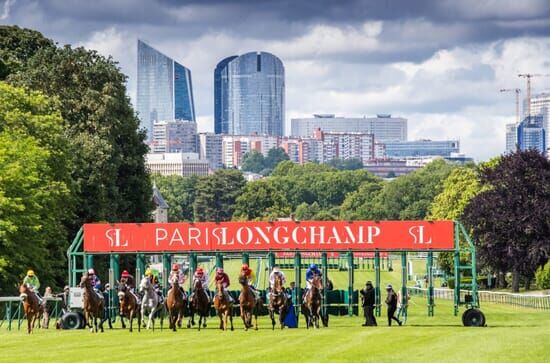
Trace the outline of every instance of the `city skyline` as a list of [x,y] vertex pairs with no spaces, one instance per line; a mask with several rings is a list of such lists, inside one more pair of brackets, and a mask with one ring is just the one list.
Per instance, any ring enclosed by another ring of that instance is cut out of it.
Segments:
[[[534,0],[525,2],[501,1],[498,6],[490,3],[420,1],[416,3],[397,1],[388,6],[358,0],[343,4],[328,1],[314,6],[306,1],[292,1],[293,12],[290,16],[286,10],[290,4],[284,1],[266,6],[254,3],[234,2],[188,2],[184,5],[168,1],[141,1],[101,2],[92,6],[84,2],[11,1],[1,16],[1,22],[37,29],[61,44],[70,43],[96,49],[103,55],[112,55],[129,77],[128,88],[135,105],[137,83],[135,39],[142,38],[192,71],[198,131],[214,131],[213,69],[225,56],[257,50],[270,52],[281,58],[285,65],[286,81],[286,133],[290,132],[290,118],[307,117],[314,113],[331,113],[348,117],[374,116],[378,113],[389,113],[409,119],[409,139],[460,139],[462,152],[483,161],[504,152],[506,125],[515,121],[514,95],[498,93],[501,88],[520,88],[525,92],[525,83],[516,73],[549,73],[546,61],[550,55],[550,3]],[[542,92],[550,86],[550,77],[533,79],[533,94]],[[129,6],[135,11],[128,13]]]

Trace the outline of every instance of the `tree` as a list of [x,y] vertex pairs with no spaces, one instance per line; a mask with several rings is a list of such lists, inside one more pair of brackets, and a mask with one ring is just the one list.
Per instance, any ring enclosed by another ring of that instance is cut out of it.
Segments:
[[[433,220],[457,220],[461,219],[464,209],[477,194],[481,191],[481,187],[478,176],[478,171],[472,166],[467,166],[454,169],[449,176],[444,182],[442,192],[437,195],[431,205],[428,219]],[[450,274],[454,268],[454,254],[451,252],[441,252],[438,257],[438,264],[441,269]]]
[[297,220],[305,220],[303,221],[311,220],[315,220],[315,216],[321,212],[321,208],[317,202],[315,202],[311,204],[312,205],[306,203],[302,203],[297,207],[295,212],[295,216]]
[[21,49],[9,45],[2,51],[15,51],[21,62],[7,78],[10,83],[41,91],[45,94],[59,100],[61,114],[67,125],[66,132],[70,140],[72,152],[78,155],[73,164],[72,174],[77,190],[76,215],[71,224],[73,233],[85,222],[102,220],[109,221],[149,221],[152,207],[150,178],[145,168],[145,155],[148,149],[144,143],[145,133],[139,130],[139,122],[126,94],[126,78],[112,59],[100,56],[97,52],[79,48],[48,46],[49,42],[40,41],[40,34],[12,27],[12,38],[34,37],[38,39],[18,43]]
[[536,279],[537,287],[540,289],[550,289],[550,262],[547,262],[544,266],[540,266],[538,270],[537,268],[536,275]]
[[64,223],[72,217],[72,184],[70,178],[71,155],[68,150],[68,141],[64,133],[64,124],[55,102],[36,92],[28,92],[22,89],[14,88],[0,81],[0,289],[0,293],[15,293],[15,285],[21,281],[27,268],[33,268],[41,276],[44,286],[56,286],[63,282],[65,275],[65,257],[67,232]]
[[289,160],[289,156],[286,153],[283,148],[277,147],[279,148],[273,148],[269,150],[265,160],[264,168],[273,170],[280,162]]
[[247,153],[243,156],[243,160],[241,168],[242,171],[258,173],[265,169],[265,160],[263,154],[255,150],[251,150],[253,151]]
[[327,162],[327,164],[339,170],[354,170],[363,169],[363,164],[362,160],[358,158],[344,159],[334,158]]
[[244,192],[237,198],[236,203],[235,212],[233,218],[237,220],[264,220],[270,218],[287,217],[290,213],[290,207],[283,194],[275,189],[267,182],[263,180],[247,183]]
[[550,161],[535,150],[516,152],[502,157],[496,166],[483,169],[480,176],[481,185],[488,187],[472,199],[464,211],[463,221],[470,230],[477,243],[478,254],[481,264],[497,271],[507,270],[512,272],[512,291],[519,291],[520,276],[532,279],[537,268],[545,264],[550,254],[550,182]]
[[190,177],[184,177],[175,175],[169,176],[154,175],[153,179],[166,202],[169,206],[168,217],[170,222],[187,221],[194,221],[193,204],[195,200],[198,177],[194,176]]
[[379,215],[373,214],[377,209],[374,208],[373,203],[376,199],[377,196],[383,188],[383,182],[376,180],[378,181],[365,182],[355,191],[348,194],[341,207],[341,218],[347,220],[374,220],[381,219]]
[[196,196],[193,204],[194,216],[195,221],[212,221],[216,222],[229,221],[232,219],[237,198],[241,195],[246,182],[240,171],[228,169],[229,170],[218,170],[213,174],[199,179],[196,186]]

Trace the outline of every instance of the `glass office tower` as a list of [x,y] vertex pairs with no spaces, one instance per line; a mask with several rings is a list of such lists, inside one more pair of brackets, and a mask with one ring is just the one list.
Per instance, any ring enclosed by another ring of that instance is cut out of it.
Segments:
[[264,52],[252,52],[239,56],[234,56],[226,58],[219,63],[214,71],[215,121],[215,132],[220,133],[238,135],[265,134],[269,135],[282,136],[284,131],[284,95],[285,91],[284,68],[282,61],[274,55]]
[[148,140],[151,140],[154,121],[167,121],[177,119],[195,121],[195,115],[191,76],[191,71],[142,41],[138,39],[138,56],[137,109],[142,128],[147,128]]

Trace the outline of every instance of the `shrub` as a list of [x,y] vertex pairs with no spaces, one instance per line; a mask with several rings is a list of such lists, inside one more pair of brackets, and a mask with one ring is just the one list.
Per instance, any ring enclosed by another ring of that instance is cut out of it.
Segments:
[[536,281],[538,288],[543,289],[550,289],[550,262],[549,260],[544,267],[541,266],[536,272]]

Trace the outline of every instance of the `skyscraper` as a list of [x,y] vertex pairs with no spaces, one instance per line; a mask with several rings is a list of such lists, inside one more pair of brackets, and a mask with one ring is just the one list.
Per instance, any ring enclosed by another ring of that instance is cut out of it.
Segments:
[[526,117],[517,127],[517,138],[518,148],[521,150],[535,149],[544,154],[546,154],[546,132],[544,128],[544,117],[539,115],[537,116]]
[[[544,92],[532,96],[531,99],[531,108],[530,106],[532,116],[543,116],[543,126],[546,131],[546,140],[548,140],[550,136],[550,93]],[[524,109],[525,117],[527,117],[527,104],[527,100],[524,100]]]
[[253,52],[238,56],[233,56],[223,59],[217,66],[214,72],[215,120],[215,132],[236,135],[264,134],[278,136],[282,136],[284,129],[284,100],[285,90],[284,67],[280,59],[270,53],[262,52]]
[[143,128],[147,129],[148,140],[151,140],[154,121],[168,121],[176,119],[195,121],[195,114],[192,87],[191,72],[187,68],[168,57],[144,42],[138,39],[138,51],[137,111]]

